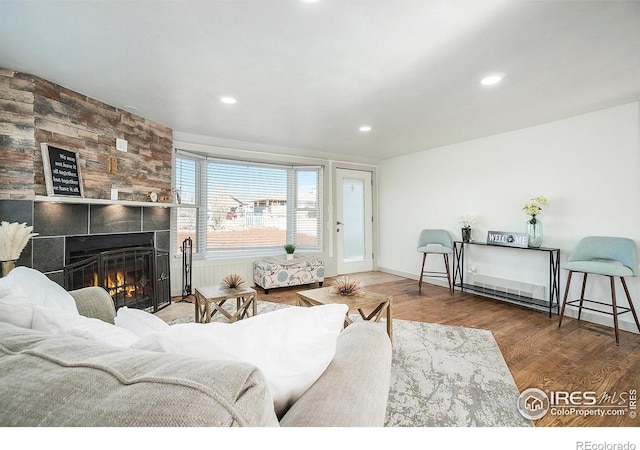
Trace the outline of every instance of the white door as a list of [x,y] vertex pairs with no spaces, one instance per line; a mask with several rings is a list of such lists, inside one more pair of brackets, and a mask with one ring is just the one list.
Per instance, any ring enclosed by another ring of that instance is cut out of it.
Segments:
[[337,169],[336,186],[337,205],[336,210],[336,234],[337,274],[343,274],[368,271],[373,270],[373,246],[372,183],[371,172],[345,169]]

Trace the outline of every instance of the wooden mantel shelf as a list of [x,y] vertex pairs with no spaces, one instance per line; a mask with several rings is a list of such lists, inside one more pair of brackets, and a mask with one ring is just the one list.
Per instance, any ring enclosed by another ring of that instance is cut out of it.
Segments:
[[147,202],[128,201],[122,200],[99,199],[95,199],[80,197],[67,197],[45,196],[35,196],[34,202],[39,202],[63,203],[72,204],[83,204],[106,205],[117,205],[135,207],[160,207],[164,208],[182,206],[175,203]]

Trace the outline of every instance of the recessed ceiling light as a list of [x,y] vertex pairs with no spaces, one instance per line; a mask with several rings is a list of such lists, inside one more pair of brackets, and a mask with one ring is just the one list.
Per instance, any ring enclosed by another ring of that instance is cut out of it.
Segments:
[[234,98],[229,96],[224,96],[220,98],[220,100],[221,102],[227,104],[234,104],[238,101]]
[[372,127],[368,125],[364,125],[360,127],[359,126],[359,131],[364,132],[368,132],[372,130]]
[[321,0],[298,0],[303,3],[307,3],[311,4],[312,3],[316,3],[320,1]]
[[504,76],[503,74],[493,74],[483,78],[481,81],[481,84],[486,86],[491,85],[497,84],[497,83],[501,82]]

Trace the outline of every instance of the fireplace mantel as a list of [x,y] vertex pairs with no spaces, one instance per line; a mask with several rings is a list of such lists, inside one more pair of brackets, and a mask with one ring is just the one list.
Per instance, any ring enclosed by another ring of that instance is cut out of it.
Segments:
[[186,206],[175,203],[149,202],[141,202],[121,200],[95,199],[80,197],[67,197],[45,196],[35,196],[34,202],[66,203],[71,204],[84,204],[107,205],[115,205],[139,207],[160,207],[165,208],[181,206]]

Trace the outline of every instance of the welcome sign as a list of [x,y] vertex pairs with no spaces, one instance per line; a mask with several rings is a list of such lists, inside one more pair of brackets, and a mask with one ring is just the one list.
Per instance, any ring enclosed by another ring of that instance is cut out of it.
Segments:
[[511,247],[528,248],[528,233],[520,233],[497,231],[489,231],[487,237],[487,244],[492,245],[507,246]]

